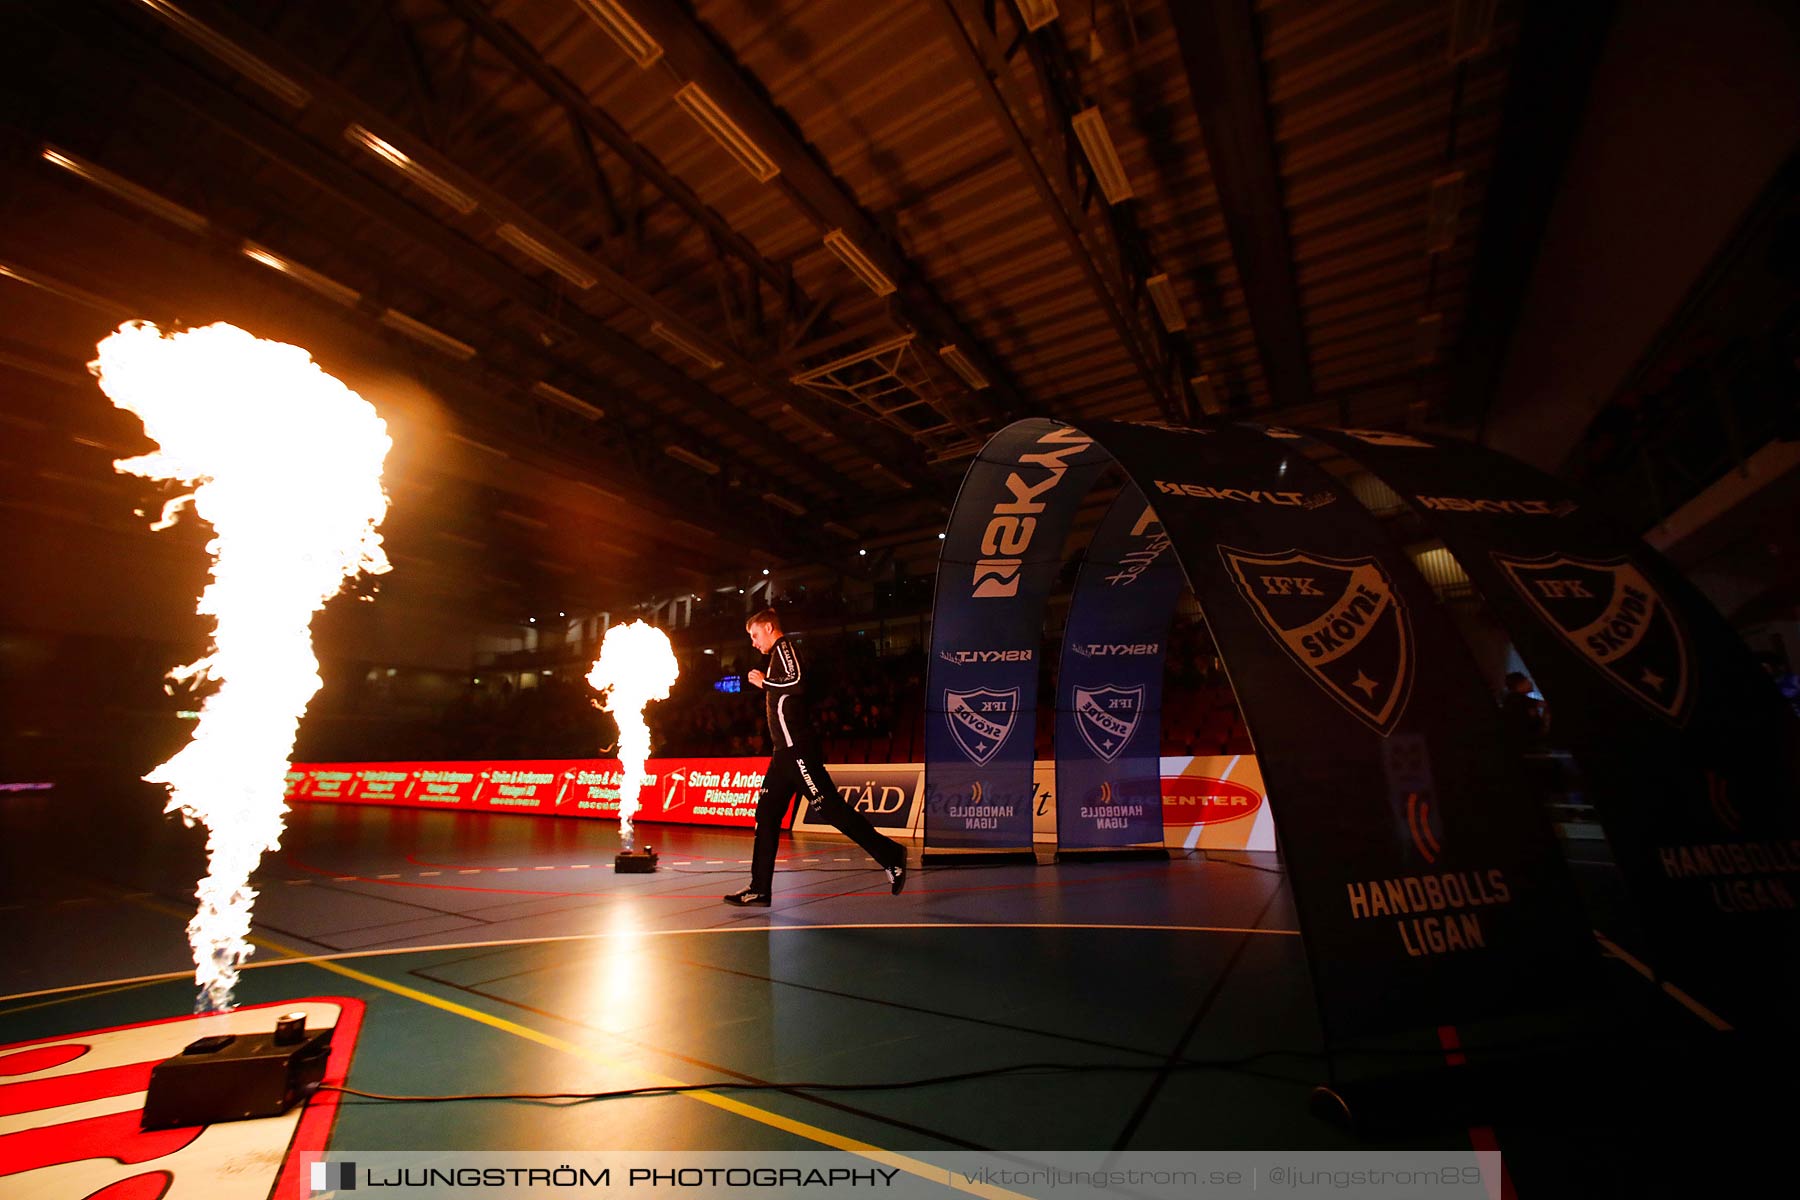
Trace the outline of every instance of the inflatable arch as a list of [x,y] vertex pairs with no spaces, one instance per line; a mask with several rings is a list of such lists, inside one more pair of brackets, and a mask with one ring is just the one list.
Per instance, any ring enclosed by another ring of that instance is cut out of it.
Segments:
[[1794,812],[1797,748],[1793,719],[1722,619],[1670,566],[1581,506],[1560,482],[1477,446],[1404,434],[1250,426],[1192,429],[1153,424],[1026,419],[997,432],[970,466],[946,530],[938,571],[927,682],[925,850],[932,863],[1031,856],[1034,742],[1045,612],[1079,506],[1105,472],[1122,473],[1122,487],[1088,544],[1070,606],[1054,696],[1059,849],[1073,853],[1161,845],[1161,690],[1170,624],[1184,581],[1201,605],[1259,755],[1327,1031],[1338,1038],[1562,1005],[1595,960],[1593,938],[1543,806],[1506,745],[1488,686],[1426,583],[1381,523],[1303,451],[1314,439],[1361,462],[1408,500],[1457,556],[1512,634],[1598,793],[1609,836],[1666,972],[1737,1020],[1757,1020],[1774,975],[1791,975],[1800,856]]

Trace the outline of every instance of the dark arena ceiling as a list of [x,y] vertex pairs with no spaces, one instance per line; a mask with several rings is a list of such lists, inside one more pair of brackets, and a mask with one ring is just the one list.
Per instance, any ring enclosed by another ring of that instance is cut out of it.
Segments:
[[[0,302],[7,519],[138,545],[147,490],[108,465],[144,443],[82,370],[96,340],[123,319],[232,323],[303,346],[375,402],[396,430],[388,543],[419,586],[515,613],[539,605],[619,606],[783,564],[834,564],[864,548],[933,539],[971,451],[1018,415],[1201,422],[1220,419],[1455,429],[1566,470],[1597,416],[1679,365],[1646,354],[1702,355],[1672,322],[1754,214],[1790,221],[1799,39],[1790,7],[1289,0],[499,0],[14,0],[6,6]],[[1613,162],[1592,146],[1596,121],[1649,104],[1649,128],[1612,135]],[[1605,286],[1609,321],[1585,330],[1563,310]],[[1792,290],[1763,298],[1751,326],[1792,315]],[[1539,350],[1560,336],[1576,339],[1586,375]],[[1654,153],[1672,166],[1645,186],[1630,159]],[[1657,197],[1698,191],[1704,198],[1670,212]]]

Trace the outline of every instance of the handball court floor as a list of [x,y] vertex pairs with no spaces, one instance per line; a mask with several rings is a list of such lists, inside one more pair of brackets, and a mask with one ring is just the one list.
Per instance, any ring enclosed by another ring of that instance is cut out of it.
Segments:
[[[919,869],[918,847],[901,897],[857,848],[835,838],[783,836],[773,908],[738,910],[719,901],[747,881],[750,831],[639,826],[662,859],[654,875],[615,875],[616,827],[599,821],[302,804],[256,876],[255,956],[236,993],[243,1007],[313,997],[351,997],[366,1005],[348,1086],[403,1095],[604,1091],[674,1083],[886,1083],[1034,1063],[1085,1064],[1096,1071],[990,1075],[917,1087],[827,1093],[780,1087],[580,1102],[399,1103],[342,1097],[328,1144],[334,1150],[768,1149],[1240,1150],[1500,1148],[1515,1194],[1618,1194],[1648,1194],[1625,1180],[1666,1178],[1673,1147],[1744,1132],[1754,1104],[1569,1086],[1607,1072],[1569,1048],[1562,1079],[1545,1079],[1543,1105],[1486,1128],[1441,1123],[1359,1136],[1309,1113],[1308,1096],[1328,1068],[1292,899],[1277,855],[1227,852],[1145,861]],[[149,787],[108,797],[60,792],[7,798],[0,852],[0,1046],[185,1015],[194,999],[184,931],[202,864],[202,833],[163,816]],[[1607,950],[1594,1009],[1617,1044],[1640,1046],[1645,1062],[1704,1060],[1717,1035],[1640,974],[1628,949]],[[1634,942],[1602,840],[1567,843],[1598,928],[1623,947]],[[1409,1044],[1403,1061],[1436,1060],[1436,1041]]]

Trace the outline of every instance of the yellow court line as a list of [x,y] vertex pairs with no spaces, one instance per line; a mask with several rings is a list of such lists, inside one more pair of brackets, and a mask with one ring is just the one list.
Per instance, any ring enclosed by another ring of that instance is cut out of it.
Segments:
[[[292,951],[291,956],[276,960],[240,964],[241,971],[292,965],[309,965],[362,958],[638,938],[867,930],[930,930],[942,932],[1006,929],[1091,930],[1240,934],[1298,937],[1301,931],[1288,929],[1156,924],[1019,922],[965,923],[920,922],[910,923],[862,923],[771,925],[605,931],[597,933],[376,948],[315,955]],[[188,978],[193,972],[183,970],[55,987],[0,996],[0,1003],[117,985],[137,985]],[[156,910],[179,916],[174,909],[163,906]]]
[[[952,1171],[708,1091],[675,1093],[767,1126],[907,1172],[923,1179],[991,1200],[1028,1200],[1020,1193],[958,1179]],[[389,992],[606,1067],[628,1070],[648,1081],[648,1086],[687,1086],[684,1081],[600,1055],[586,1047],[497,1016],[332,962],[316,960],[312,965],[375,988]],[[131,902],[186,920],[186,913],[162,903],[132,897]],[[252,943],[291,958],[302,957],[291,947],[253,936]]]
[[54,989],[33,993],[22,994],[21,998],[78,990],[84,993],[78,997],[60,995],[55,998],[7,1009],[0,1009],[0,1018],[66,1002],[73,999],[88,999],[121,993],[178,978],[188,978],[193,972],[181,972],[108,982],[114,986],[105,984],[85,985],[89,987],[101,987],[100,991],[87,991],[83,989]]

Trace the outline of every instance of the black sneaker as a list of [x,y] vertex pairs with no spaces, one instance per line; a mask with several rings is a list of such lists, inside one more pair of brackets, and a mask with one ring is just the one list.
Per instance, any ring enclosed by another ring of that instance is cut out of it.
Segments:
[[748,906],[769,907],[772,899],[769,894],[746,889],[738,893],[729,895],[723,897],[724,902],[731,905],[743,907]]
[[896,895],[900,894],[905,886],[906,876],[906,867],[902,864],[885,869],[891,884],[891,894]]

